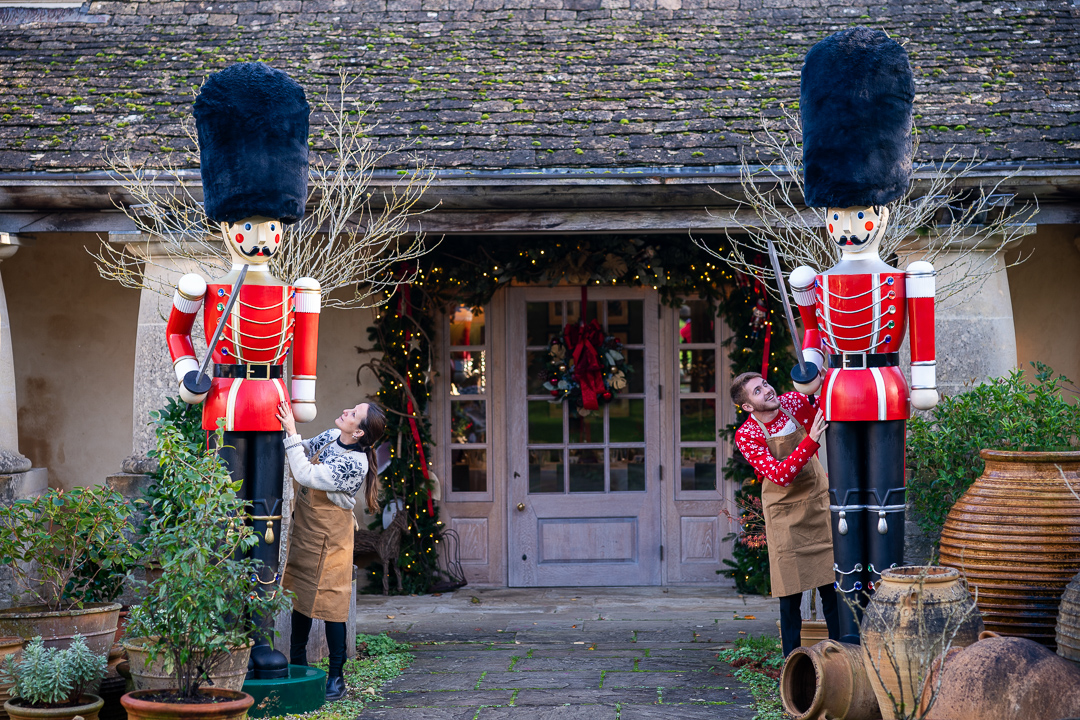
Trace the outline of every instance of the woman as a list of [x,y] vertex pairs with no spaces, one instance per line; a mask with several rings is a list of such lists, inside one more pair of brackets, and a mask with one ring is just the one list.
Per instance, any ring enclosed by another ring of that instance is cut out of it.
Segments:
[[306,648],[313,618],[325,620],[329,653],[329,669],[325,700],[334,702],[345,695],[345,685],[342,674],[346,651],[346,624],[351,596],[355,495],[364,484],[368,513],[378,511],[377,466],[373,449],[383,435],[386,417],[378,405],[363,403],[344,411],[335,421],[336,427],[305,442],[296,431],[294,417],[288,401],[278,405],[277,416],[286,434],[284,445],[291,472],[296,483],[287,562],[281,585],[295,593],[292,616],[291,664],[307,665]]

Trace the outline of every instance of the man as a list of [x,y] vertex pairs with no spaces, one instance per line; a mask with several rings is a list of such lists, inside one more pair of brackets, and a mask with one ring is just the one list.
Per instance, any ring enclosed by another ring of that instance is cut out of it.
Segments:
[[828,478],[816,456],[820,438],[827,425],[815,399],[796,391],[779,396],[759,373],[747,372],[735,378],[730,389],[733,403],[751,415],[735,434],[736,445],[762,482],[762,503],[769,553],[772,594],[780,598],[781,630],[784,657],[800,645],[802,592],[814,588],[818,590],[830,638],[839,640],[839,619],[834,582],[834,564],[830,523]]

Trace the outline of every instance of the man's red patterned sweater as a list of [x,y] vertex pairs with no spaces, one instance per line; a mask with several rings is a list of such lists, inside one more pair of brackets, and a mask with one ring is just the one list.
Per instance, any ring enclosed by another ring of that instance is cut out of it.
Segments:
[[[772,456],[760,426],[751,416],[735,433],[735,444],[754,469],[759,480],[767,479],[783,487],[787,487],[810,459],[816,454],[820,446],[808,434],[788,457],[779,462]],[[782,406],[809,432],[818,409],[816,398],[794,391],[781,395],[779,399]],[[786,415],[782,410],[773,421],[766,425],[770,436],[781,436],[797,431]]]

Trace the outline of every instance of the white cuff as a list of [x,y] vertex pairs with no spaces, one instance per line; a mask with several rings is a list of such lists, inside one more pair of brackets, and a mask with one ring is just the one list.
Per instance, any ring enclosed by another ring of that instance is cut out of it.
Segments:
[[321,295],[320,286],[317,280],[305,277],[298,279],[294,285],[296,293],[295,297],[294,306],[296,312],[310,313],[319,314],[321,306]]
[[301,377],[293,376],[291,384],[291,396],[295,402],[314,401],[316,394],[316,378],[311,376],[305,377]]
[[284,440],[284,447],[287,452],[294,447],[301,446],[303,441],[299,433],[287,436]]
[[931,389],[936,388],[936,361],[930,361],[928,362],[912,363],[911,369],[912,389]]
[[906,293],[908,298],[933,298],[935,294],[935,270],[930,262],[916,261],[907,266],[906,273]]
[[174,369],[178,381],[182,383],[187,373],[194,370],[198,370],[199,364],[193,356],[184,356],[175,361],[174,365]]

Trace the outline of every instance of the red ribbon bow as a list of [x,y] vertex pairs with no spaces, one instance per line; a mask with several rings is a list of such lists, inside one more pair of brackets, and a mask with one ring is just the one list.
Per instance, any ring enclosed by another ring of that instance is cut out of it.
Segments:
[[599,410],[598,398],[605,390],[602,374],[602,366],[597,352],[604,339],[603,330],[595,319],[586,324],[567,325],[563,331],[574,361],[574,375],[580,386],[582,397],[582,407],[588,410]]

